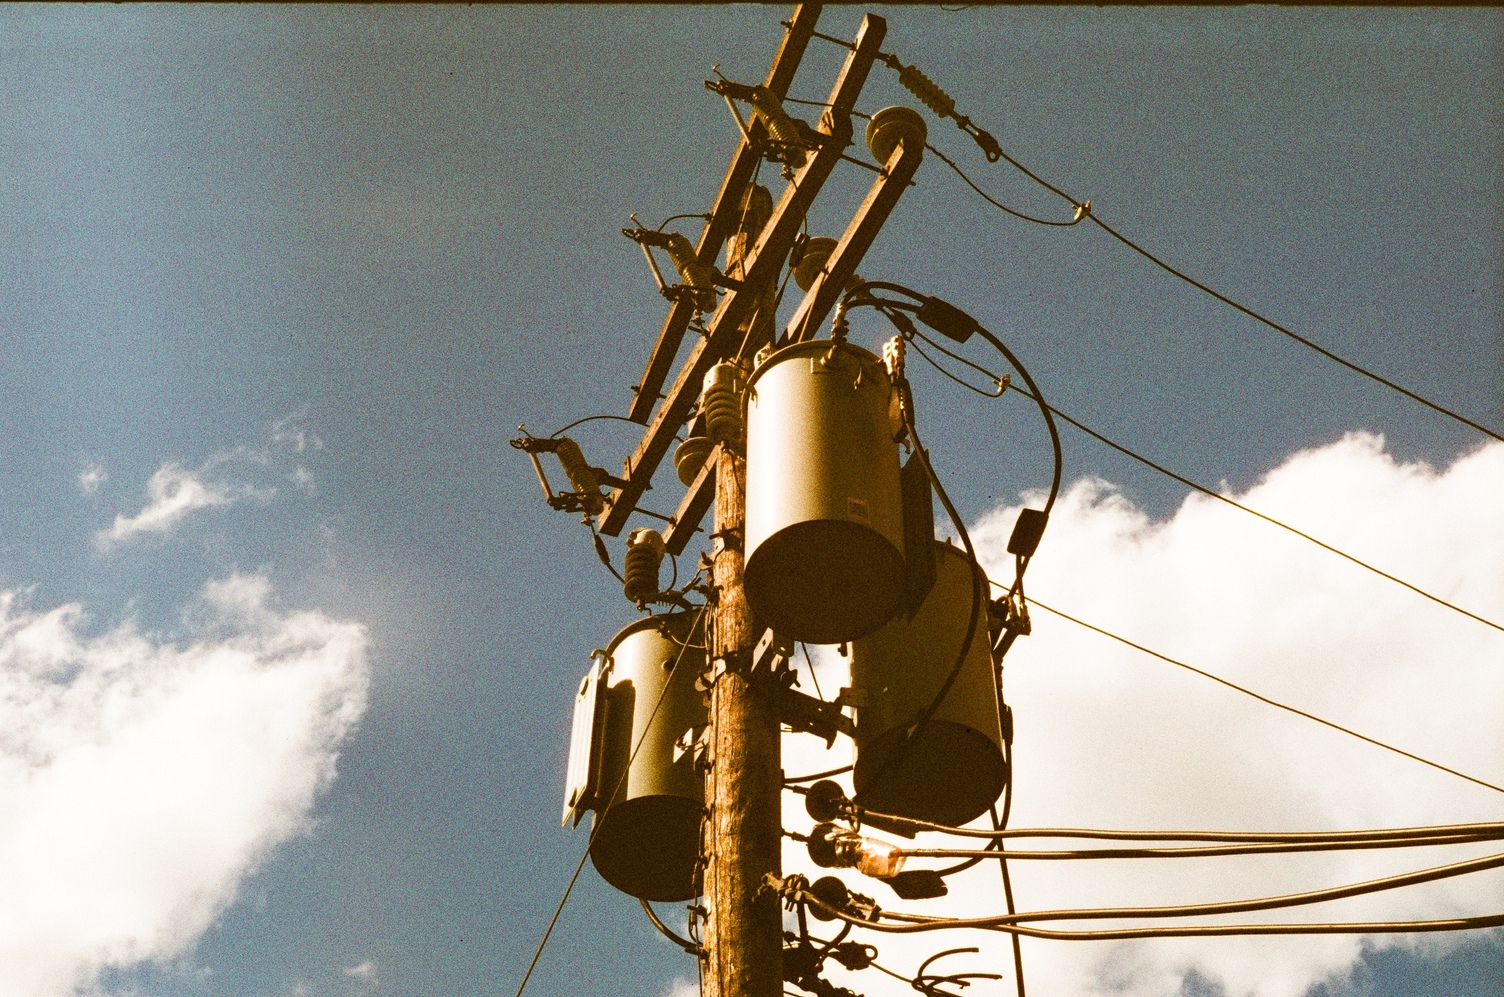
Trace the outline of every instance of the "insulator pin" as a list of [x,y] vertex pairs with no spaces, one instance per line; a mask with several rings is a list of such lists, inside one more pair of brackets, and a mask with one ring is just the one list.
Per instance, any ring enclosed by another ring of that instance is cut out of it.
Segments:
[[656,598],[661,592],[659,577],[661,563],[666,550],[663,538],[657,531],[650,529],[636,529],[628,537],[624,568],[624,595],[640,608]]
[[750,100],[758,117],[762,120],[767,131],[772,139],[789,147],[788,163],[797,168],[805,163],[805,156],[802,147],[805,143],[804,137],[796,122],[788,116],[778,95],[766,86],[756,86],[751,89]]
[[600,492],[600,485],[594,468],[588,464],[578,444],[567,436],[558,439],[556,453],[559,461],[576,492],[581,496],[583,510],[591,515],[597,515],[604,509],[604,500]]
[[902,141],[908,142],[922,150],[927,138],[927,126],[924,119],[918,112],[906,107],[894,106],[879,110],[869,122],[866,131],[866,138],[869,149],[879,163],[886,164]]
[[744,381],[741,369],[730,362],[721,362],[712,367],[705,377],[701,405],[709,438],[714,442],[736,444],[740,442],[743,430],[742,403]]
[[681,443],[675,452],[674,461],[677,478],[686,486],[691,485],[699,474],[715,444],[711,440],[702,436],[690,436]]

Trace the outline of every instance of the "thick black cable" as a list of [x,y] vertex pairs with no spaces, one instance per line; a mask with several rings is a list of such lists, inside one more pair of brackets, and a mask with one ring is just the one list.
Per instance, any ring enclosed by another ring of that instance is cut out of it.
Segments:
[[[592,828],[583,853],[573,873],[519,985],[515,997],[521,997],[540,958],[588,857],[596,837],[603,824],[603,820],[592,820]],[[638,752],[647,739],[647,735],[662,704],[674,674],[682,660],[684,652],[690,646],[688,638],[676,656],[662,689],[644,727],[643,734],[634,747],[607,801],[615,800],[623,785]],[[702,624],[705,607],[701,606],[690,628],[690,635]]]
[[642,907],[655,927],[667,938],[689,954],[699,956],[703,950],[695,943],[680,936],[665,924],[658,916],[646,899],[639,898]]
[[1006,390],[1007,385],[998,381],[998,390],[988,391],[975,386],[948,371],[927,354],[916,340],[910,343],[916,353],[938,372],[955,383],[968,390],[987,398],[999,398]]
[[611,563],[609,551],[591,519],[586,522],[592,533],[594,549],[597,555],[598,559],[619,582],[625,583],[624,577]]
[[[1007,913],[1012,916],[1017,913],[1011,885],[1011,879],[1006,858],[1002,857],[1003,850],[1001,839],[992,843],[998,845],[1000,875],[1002,882]],[[1016,997],[1026,997],[1024,973],[1022,963],[1020,935],[1014,934],[1011,938],[1011,944],[1015,977]],[[995,808],[989,808],[994,830],[1001,830],[1006,827],[1011,800],[1011,788],[1013,772],[1012,746],[1009,744],[1009,784],[1005,799],[1004,813],[1000,818]]]
[[[998,350],[1023,379],[1029,390],[1025,393],[1036,402],[1050,436],[1054,461],[1051,485],[1043,510],[1047,517],[1059,494],[1063,473],[1063,454],[1057,427],[1050,407],[1044,400],[1042,392],[1026,368],[1012,351],[997,337],[972,319],[974,327],[971,331],[981,336]],[[917,310],[918,306],[888,301],[864,300],[859,296],[873,288],[900,292],[923,302],[931,300],[916,291],[894,283],[872,281],[858,285],[847,291],[845,297],[853,300],[854,305],[873,305],[896,327],[907,341],[917,336],[933,344],[932,340],[923,336],[906,316],[901,319],[894,309]]]
[[1043,510],[1046,515],[1051,511],[1059,492],[1063,471],[1063,455],[1058,429],[1053,417],[1053,409],[1044,399],[1042,393],[1025,367],[1005,344],[989,331],[978,324],[975,332],[997,349],[1022,377],[1038,406],[1044,419],[1050,436],[1054,459],[1054,466],[1051,488]]
[[993,392],[986,392],[951,374],[920,350],[916,342],[910,342],[937,370],[966,387],[989,397],[1001,397],[1012,379],[1008,375],[1000,376],[950,350],[937,340],[918,332],[916,327],[915,339],[926,343],[952,359],[957,361],[988,377],[997,390]]
[[635,425],[640,425],[631,419],[613,414],[599,414],[578,419],[551,433],[547,438],[551,439],[556,438],[568,430],[578,425],[588,422],[602,420],[629,422]]
[[[961,928],[974,928],[1013,931],[1028,922],[1072,920],[1118,920],[1134,918],[1150,919],[1209,916],[1286,909],[1369,895],[1504,867],[1504,852],[1478,858],[1350,884],[1299,893],[1228,902],[1130,908],[1063,909],[970,918],[946,918],[886,911],[878,915],[900,925],[857,920],[801,889],[803,901],[872,930],[900,933]],[[1307,925],[1276,926],[1258,925],[1199,925],[1185,928],[1128,930],[1199,934],[1281,933],[1262,929],[1283,927],[1286,933],[1320,933],[1322,928],[1332,931],[1352,930],[1358,925]],[[1109,930],[1039,936],[1068,938],[1150,937],[1154,935],[1128,935]],[[1436,926],[1444,922],[1390,922],[1389,930],[1449,930]],[[1488,915],[1483,918],[1458,918],[1451,922],[1486,921],[1504,923],[1504,915]],[[1463,925],[1469,927],[1495,926],[1491,923]]]
[[687,218],[699,218],[709,222],[712,218],[711,214],[703,213],[681,213],[667,218],[658,226],[656,231],[662,232],[667,225],[671,222]]
[[1171,664],[1207,678],[1267,704],[1313,721],[1371,744],[1497,792],[1504,793],[1504,788],[1370,737],[1292,706],[1274,700],[1211,673],[1172,658],[1106,630],[1095,626],[1045,604],[1032,597],[1027,597],[1030,603],[1078,625],[1129,646]]
[[[954,664],[934,698],[917,716],[903,741],[885,757],[867,787],[868,791],[904,759],[927,727],[960,675],[972,645],[985,602],[987,578],[978,560],[964,520],[955,508],[932,466],[915,427],[912,400],[906,380],[901,380],[895,386],[900,393],[900,407],[905,427],[912,442],[914,453],[957,531],[964,546],[972,579],[972,596],[966,634]],[[863,793],[858,792],[855,799],[858,803]]]
[[[1011,811],[1014,774],[1012,742],[1005,739],[1003,809],[1000,819],[994,806],[990,810],[994,831],[998,831],[1005,827]],[[996,658],[993,663],[992,673],[994,694],[1000,723],[1003,715],[1004,705],[1000,682],[1001,660]],[[985,856],[979,855],[956,864],[936,871],[942,878],[971,868],[980,863]],[[1006,868],[1006,861],[1002,861],[1002,876],[1005,896],[1012,912],[1011,887]],[[987,846],[987,850],[1002,849],[1001,839],[996,838]],[[906,822],[909,818],[895,818],[900,823]]]
[[823,702],[823,693],[820,689],[818,681],[813,664],[808,651],[807,643],[800,642],[806,664],[809,669],[811,678],[818,698]]
[[783,782],[785,786],[806,782],[816,781],[820,779],[843,774],[852,770],[853,765],[846,765],[834,769],[802,776],[784,778]]
[[866,921],[834,908],[825,908],[835,918],[881,933],[905,934],[962,927],[972,927],[1043,939],[1067,941],[1094,941],[1181,937],[1338,934],[1355,935],[1444,932],[1487,929],[1504,926],[1504,914],[1419,921],[1244,924],[1085,930],[1057,930],[1006,924],[972,925],[940,920],[901,924],[884,924]]
[[1056,860],[1060,861],[1222,857],[1226,856],[1271,855],[1335,851],[1355,851],[1400,848],[1433,847],[1497,842],[1504,838],[1504,833],[1496,832],[1484,834],[1441,835],[1425,838],[1403,838],[1341,843],[1279,843],[1147,848],[1070,849],[1049,851],[1035,850],[997,850],[994,841],[982,849],[935,849],[899,848],[896,853],[911,858],[942,858],[975,857],[977,861],[990,858],[1002,860]]
[[1070,920],[1114,920],[1134,918],[1151,919],[1210,916],[1278,910],[1364,896],[1487,871],[1504,866],[1504,852],[1335,887],[1237,901],[1131,908],[1064,909],[1026,912],[1022,914],[960,919],[940,918],[884,911],[882,916],[899,921],[942,924],[948,927],[987,927],[1030,922]]
[[931,831],[962,837],[1005,839],[1050,838],[1126,841],[1189,841],[1246,843],[1361,844],[1373,841],[1395,841],[1449,836],[1453,837],[1504,838],[1504,822],[1484,822],[1444,825],[1319,832],[1261,832],[1093,829],[1079,828],[1031,828],[988,831],[980,828],[956,827],[910,818],[873,812],[873,816],[886,822],[906,825],[920,831]]
[[[1012,644],[1012,640],[1006,640],[992,651],[990,669],[1001,738],[1005,751],[1005,783],[1001,816],[994,805],[988,808],[994,832],[1004,831],[1010,818],[1015,786],[1016,769],[1014,747],[1010,719],[1004,729],[1005,718],[1009,716],[1003,688],[1003,670],[1005,657]],[[1026,997],[1020,938],[1015,934],[1011,939],[1011,944],[1015,981],[1016,997]],[[1007,913],[1016,914],[1010,874],[1006,858],[999,857],[999,867]],[[1000,854],[1003,850],[1004,842],[1000,837],[988,842],[988,847],[995,847]],[[1011,637],[1017,634],[1011,627],[1006,633]]]
[[[1378,569],[1312,537],[1262,514],[1229,498],[1197,484],[1172,472],[1109,440],[1046,403],[1038,389],[1026,371],[1004,344],[989,332],[978,325],[977,333],[983,336],[1008,359],[1009,363],[1017,369],[1028,385],[1027,391],[1014,385],[1014,389],[1032,398],[1039,406],[1044,414],[1052,435],[1052,442],[1056,450],[1056,488],[1058,489],[1059,474],[1063,463],[1060,457],[1060,449],[1059,439],[1052,414],[1060,415],[1064,419],[1083,431],[1122,452],[1142,461],[1149,466],[1187,485],[1219,499],[1299,535],[1322,547],[1342,556],[1428,598],[1496,629],[1504,631],[1503,627],[1475,614],[1471,613]],[[1380,746],[1495,790],[1504,792],[1500,787],[1483,781],[1393,747],[1314,716],[1257,695],[1225,681],[1221,679],[1215,679],[1262,700],[1307,717]],[[1170,662],[1199,672],[1199,670],[1167,658]],[[1100,631],[1109,636],[1131,643],[1105,631]],[[1140,649],[1160,657],[1165,657],[1145,648]],[[1056,494],[1053,488],[1050,500],[1051,504]],[[1201,672],[1209,677],[1216,678],[1208,673]],[[1050,503],[1046,504],[1046,513],[1050,507]],[[1048,610],[1050,607],[1040,605]]]
[[965,172],[952,160],[933,145],[926,144],[926,148],[933,153],[956,173],[976,194],[993,206],[1009,215],[1030,223],[1053,227],[1071,227],[1090,216],[1085,212],[1079,212],[1073,220],[1065,221],[1055,221],[1038,218],[1015,210],[994,199],[977,186]]

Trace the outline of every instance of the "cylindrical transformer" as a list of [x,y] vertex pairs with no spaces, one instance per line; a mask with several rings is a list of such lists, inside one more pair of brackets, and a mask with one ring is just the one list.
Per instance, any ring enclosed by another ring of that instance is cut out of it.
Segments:
[[890,418],[891,381],[879,358],[853,345],[825,340],[796,343],[772,353],[750,379],[747,407],[747,478],[745,536],[745,588],[748,602],[758,617],[788,639],[820,644],[842,643],[869,634],[891,619],[906,599],[898,447]]
[[[936,582],[912,618],[903,613],[877,632],[851,644],[852,687],[857,690],[855,787],[857,803],[873,811],[960,826],[986,812],[1004,789],[1006,773],[988,637],[986,581],[961,549],[936,541]],[[903,747],[921,713],[929,707],[955,667],[964,639],[973,599],[973,571],[981,584],[981,600],[972,640],[956,679],[929,722]]]
[[591,858],[600,875],[615,888],[641,899],[667,902],[688,900],[695,896],[694,873],[698,853],[703,800],[703,780],[694,763],[693,741],[707,723],[707,709],[695,681],[706,665],[703,630],[694,626],[695,614],[677,613],[639,619],[618,633],[606,650],[609,665],[602,678],[605,687],[599,786],[602,797],[622,783],[609,807],[597,808]]

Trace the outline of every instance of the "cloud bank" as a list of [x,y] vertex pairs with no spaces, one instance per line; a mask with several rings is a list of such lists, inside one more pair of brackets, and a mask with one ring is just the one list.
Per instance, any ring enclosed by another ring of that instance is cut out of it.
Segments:
[[90,986],[106,968],[172,959],[186,952],[234,898],[238,883],[272,847],[305,829],[317,794],[333,780],[338,749],[364,709],[368,677],[364,628],[313,612],[283,612],[271,606],[269,582],[260,576],[237,575],[205,586],[200,637],[187,645],[172,644],[126,624],[92,637],[79,605],[39,611],[26,607],[24,592],[0,592],[0,883],[5,884],[0,919],[0,997],[63,997]]
[[[1154,522],[1107,482],[1084,479],[1063,494],[1029,576],[1029,594],[1070,614],[1272,697],[1497,784],[1504,781],[1504,634],[1464,618],[1227,505],[1193,494],[1166,521]],[[1321,830],[1504,819],[1504,797],[1268,706],[1036,609],[1033,634],[1019,641],[1006,661],[1006,694],[1016,718],[1017,779],[1012,825],[1178,829]],[[1504,621],[1503,445],[1484,446],[1443,469],[1395,461],[1373,434],[1352,434],[1331,445],[1296,454],[1237,499],[1494,621]],[[1180,995],[1192,977],[1233,997],[1297,997],[1319,982],[1345,977],[1367,947],[1403,945],[1439,955],[1458,935],[1024,943],[1027,978],[1045,994],[1160,996]],[[1363,880],[1500,850],[1487,846],[1265,858],[1010,864],[1020,910],[1191,903],[1267,896]],[[1245,918],[1265,922],[1435,918],[1504,910],[1504,874],[1497,871],[1398,892]],[[950,957],[939,972],[993,971],[1005,979],[968,988],[971,997],[1013,992],[1006,936],[975,931],[872,938],[886,967],[912,973],[924,958],[944,948],[977,944],[980,954]],[[848,872],[846,882],[890,908],[961,917],[1004,910],[995,863],[951,879],[951,897],[927,903],[900,902],[883,885]],[[1006,543],[1018,506],[994,511],[972,530],[992,577],[1012,578]],[[810,738],[787,738],[785,771],[816,771],[842,763]],[[913,993],[898,981],[830,966],[828,978],[872,997]],[[819,677],[827,691],[842,681],[841,663],[829,654]],[[812,869],[801,847],[787,847],[785,870]],[[804,830],[802,806],[789,796],[787,826]]]

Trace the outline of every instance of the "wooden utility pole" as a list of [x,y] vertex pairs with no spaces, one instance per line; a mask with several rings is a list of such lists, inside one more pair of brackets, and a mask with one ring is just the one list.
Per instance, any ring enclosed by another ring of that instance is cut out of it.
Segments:
[[[711,667],[701,888],[708,914],[702,935],[703,980],[706,997],[779,997],[783,993],[781,904],[764,877],[780,874],[782,777],[778,691],[748,674],[752,652],[765,630],[753,617],[743,588],[746,469],[742,438],[722,442],[693,479],[663,535],[668,552],[682,553],[714,501],[711,566],[712,600],[706,629]],[[670,382],[679,348],[697,307],[688,295],[676,297],[634,395],[630,417],[646,426],[642,440],[627,460],[595,524],[602,535],[619,536],[699,397],[704,377],[718,361],[749,362],[758,348],[774,338],[776,317],[772,292],[807,211],[854,137],[850,116],[885,36],[885,20],[866,15],[809,139],[802,165],[789,167],[787,184],[775,203],[768,191],[751,183],[758,163],[770,156],[768,132],[760,116],[750,118],[696,250],[701,262],[711,264],[725,245],[725,275],[733,280]],[[908,142],[895,149],[780,336],[780,344],[811,338],[836,302],[923,158],[923,144]],[[780,100],[786,93],[820,16],[819,4],[802,4],[794,11],[764,86]]]
[[[743,587],[746,466],[741,439],[726,442],[719,448],[715,473],[715,524],[712,572],[714,595],[709,640],[715,679],[711,690],[709,764],[706,778],[707,830],[704,890],[707,902],[705,997],[775,997],[783,992],[781,915],[778,897],[764,886],[764,874],[780,872],[782,778],[779,722],[773,688],[749,678],[746,665],[760,632],[747,603]],[[727,272],[743,278],[743,262],[773,210],[768,190],[755,186],[748,189],[738,230],[727,244]],[[763,327],[770,327],[771,286],[741,329],[750,354]]]

